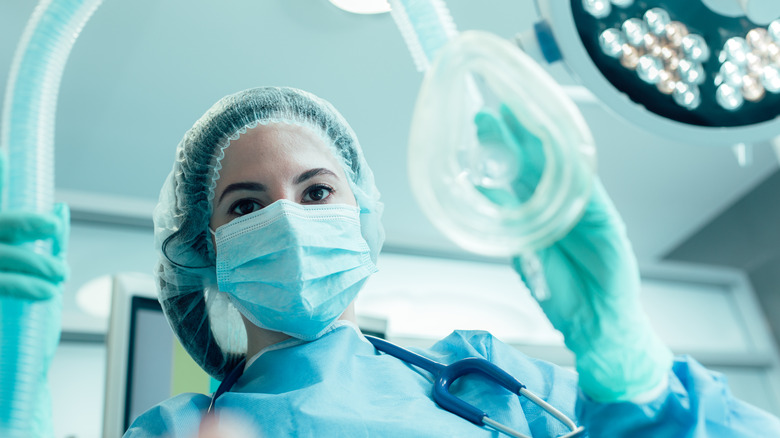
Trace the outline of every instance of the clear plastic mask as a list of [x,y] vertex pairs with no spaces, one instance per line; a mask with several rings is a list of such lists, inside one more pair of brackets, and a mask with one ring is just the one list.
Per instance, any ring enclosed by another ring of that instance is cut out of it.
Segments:
[[[595,149],[594,140],[579,110],[558,84],[532,59],[506,40],[487,33],[471,31],[454,36],[441,50],[426,75],[415,107],[409,143],[409,164],[411,183],[420,206],[431,221],[448,237],[466,250],[490,256],[511,256],[527,254],[550,245],[565,235],[580,218],[589,199],[595,167]],[[485,112],[495,115],[485,119]]]

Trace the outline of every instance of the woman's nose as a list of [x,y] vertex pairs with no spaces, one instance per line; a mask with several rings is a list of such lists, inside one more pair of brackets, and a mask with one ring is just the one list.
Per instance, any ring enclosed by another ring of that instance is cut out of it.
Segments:
[[277,187],[273,187],[268,191],[269,197],[269,204],[283,199],[289,201],[298,203],[301,201],[296,196],[294,190],[291,188],[281,186]]

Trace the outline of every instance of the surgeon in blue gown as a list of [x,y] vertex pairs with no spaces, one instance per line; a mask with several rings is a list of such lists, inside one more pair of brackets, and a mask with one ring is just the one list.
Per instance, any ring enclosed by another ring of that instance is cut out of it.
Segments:
[[[181,394],[148,410],[133,422],[125,437],[197,437],[203,426],[234,420],[242,426],[241,436],[498,436],[498,431],[470,423],[433,403],[430,374],[375,349],[362,335],[354,320],[354,299],[373,271],[383,242],[379,194],[354,132],[331,104],[309,93],[291,88],[264,87],[242,91],[219,100],[185,135],[177,149],[173,169],[163,187],[155,214],[155,244],[160,256],[155,270],[161,304],[175,334],[195,361],[214,378],[222,380],[233,371],[240,375],[232,387],[214,401],[214,417],[206,412],[213,398],[205,394]],[[551,294],[539,304],[576,356],[576,373],[528,356],[482,331],[458,331],[419,353],[445,364],[466,357],[485,357],[523,382],[530,390],[586,428],[586,436],[683,437],[780,436],[780,419],[733,397],[724,378],[687,357],[674,357],[652,330],[639,304],[639,274],[623,223],[598,180],[582,219],[561,241],[538,253]],[[515,430],[536,437],[561,436],[570,430],[532,402],[476,377],[465,377],[452,386],[452,391]],[[479,137],[534,147],[528,134],[506,110],[480,113],[476,119]]]

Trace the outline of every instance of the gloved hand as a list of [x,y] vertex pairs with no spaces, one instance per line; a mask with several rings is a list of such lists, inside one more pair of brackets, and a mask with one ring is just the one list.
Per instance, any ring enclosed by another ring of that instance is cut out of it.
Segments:
[[[35,300],[45,300],[60,292],[61,283],[67,278],[68,270],[64,260],[70,225],[69,210],[66,204],[56,204],[52,213],[38,213],[19,211],[0,211],[0,295]],[[50,238],[52,245],[52,255],[40,254],[34,251],[31,245],[21,245],[26,243]]]
[[[575,353],[580,387],[586,395],[599,402],[637,401],[664,388],[672,362],[672,353],[653,331],[639,301],[640,279],[636,259],[627,236],[624,224],[599,180],[595,179],[590,200],[582,217],[569,233],[553,245],[537,252],[550,295],[538,302],[553,326],[563,333],[566,346]],[[543,166],[541,143],[519,123],[508,108],[502,107],[500,116],[483,111],[476,118],[479,138],[494,141],[500,136],[513,149],[520,150],[525,163],[536,163],[539,173],[530,172],[519,176],[527,180],[515,182],[521,192],[537,183]],[[522,260],[519,256],[513,259],[515,270],[523,277]],[[524,278],[534,294],[532,284]]]

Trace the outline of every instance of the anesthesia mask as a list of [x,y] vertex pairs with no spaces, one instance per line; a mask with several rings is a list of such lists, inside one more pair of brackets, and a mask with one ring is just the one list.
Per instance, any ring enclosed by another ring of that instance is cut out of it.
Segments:
[[521,256],[524,260],[533,262],[535,251],[549,246],[564,236],[579,220],[589,199],[595,168],[595,151],[594,140],[579,110],[558,84],[532,59],[508,41],[484,32],[468,31],[455,35],[439,50],[427,71],[415,106],[409,141],[409,166],[411,182],[418,203],[432,223],[454,242],[470,252],[491,256]]

